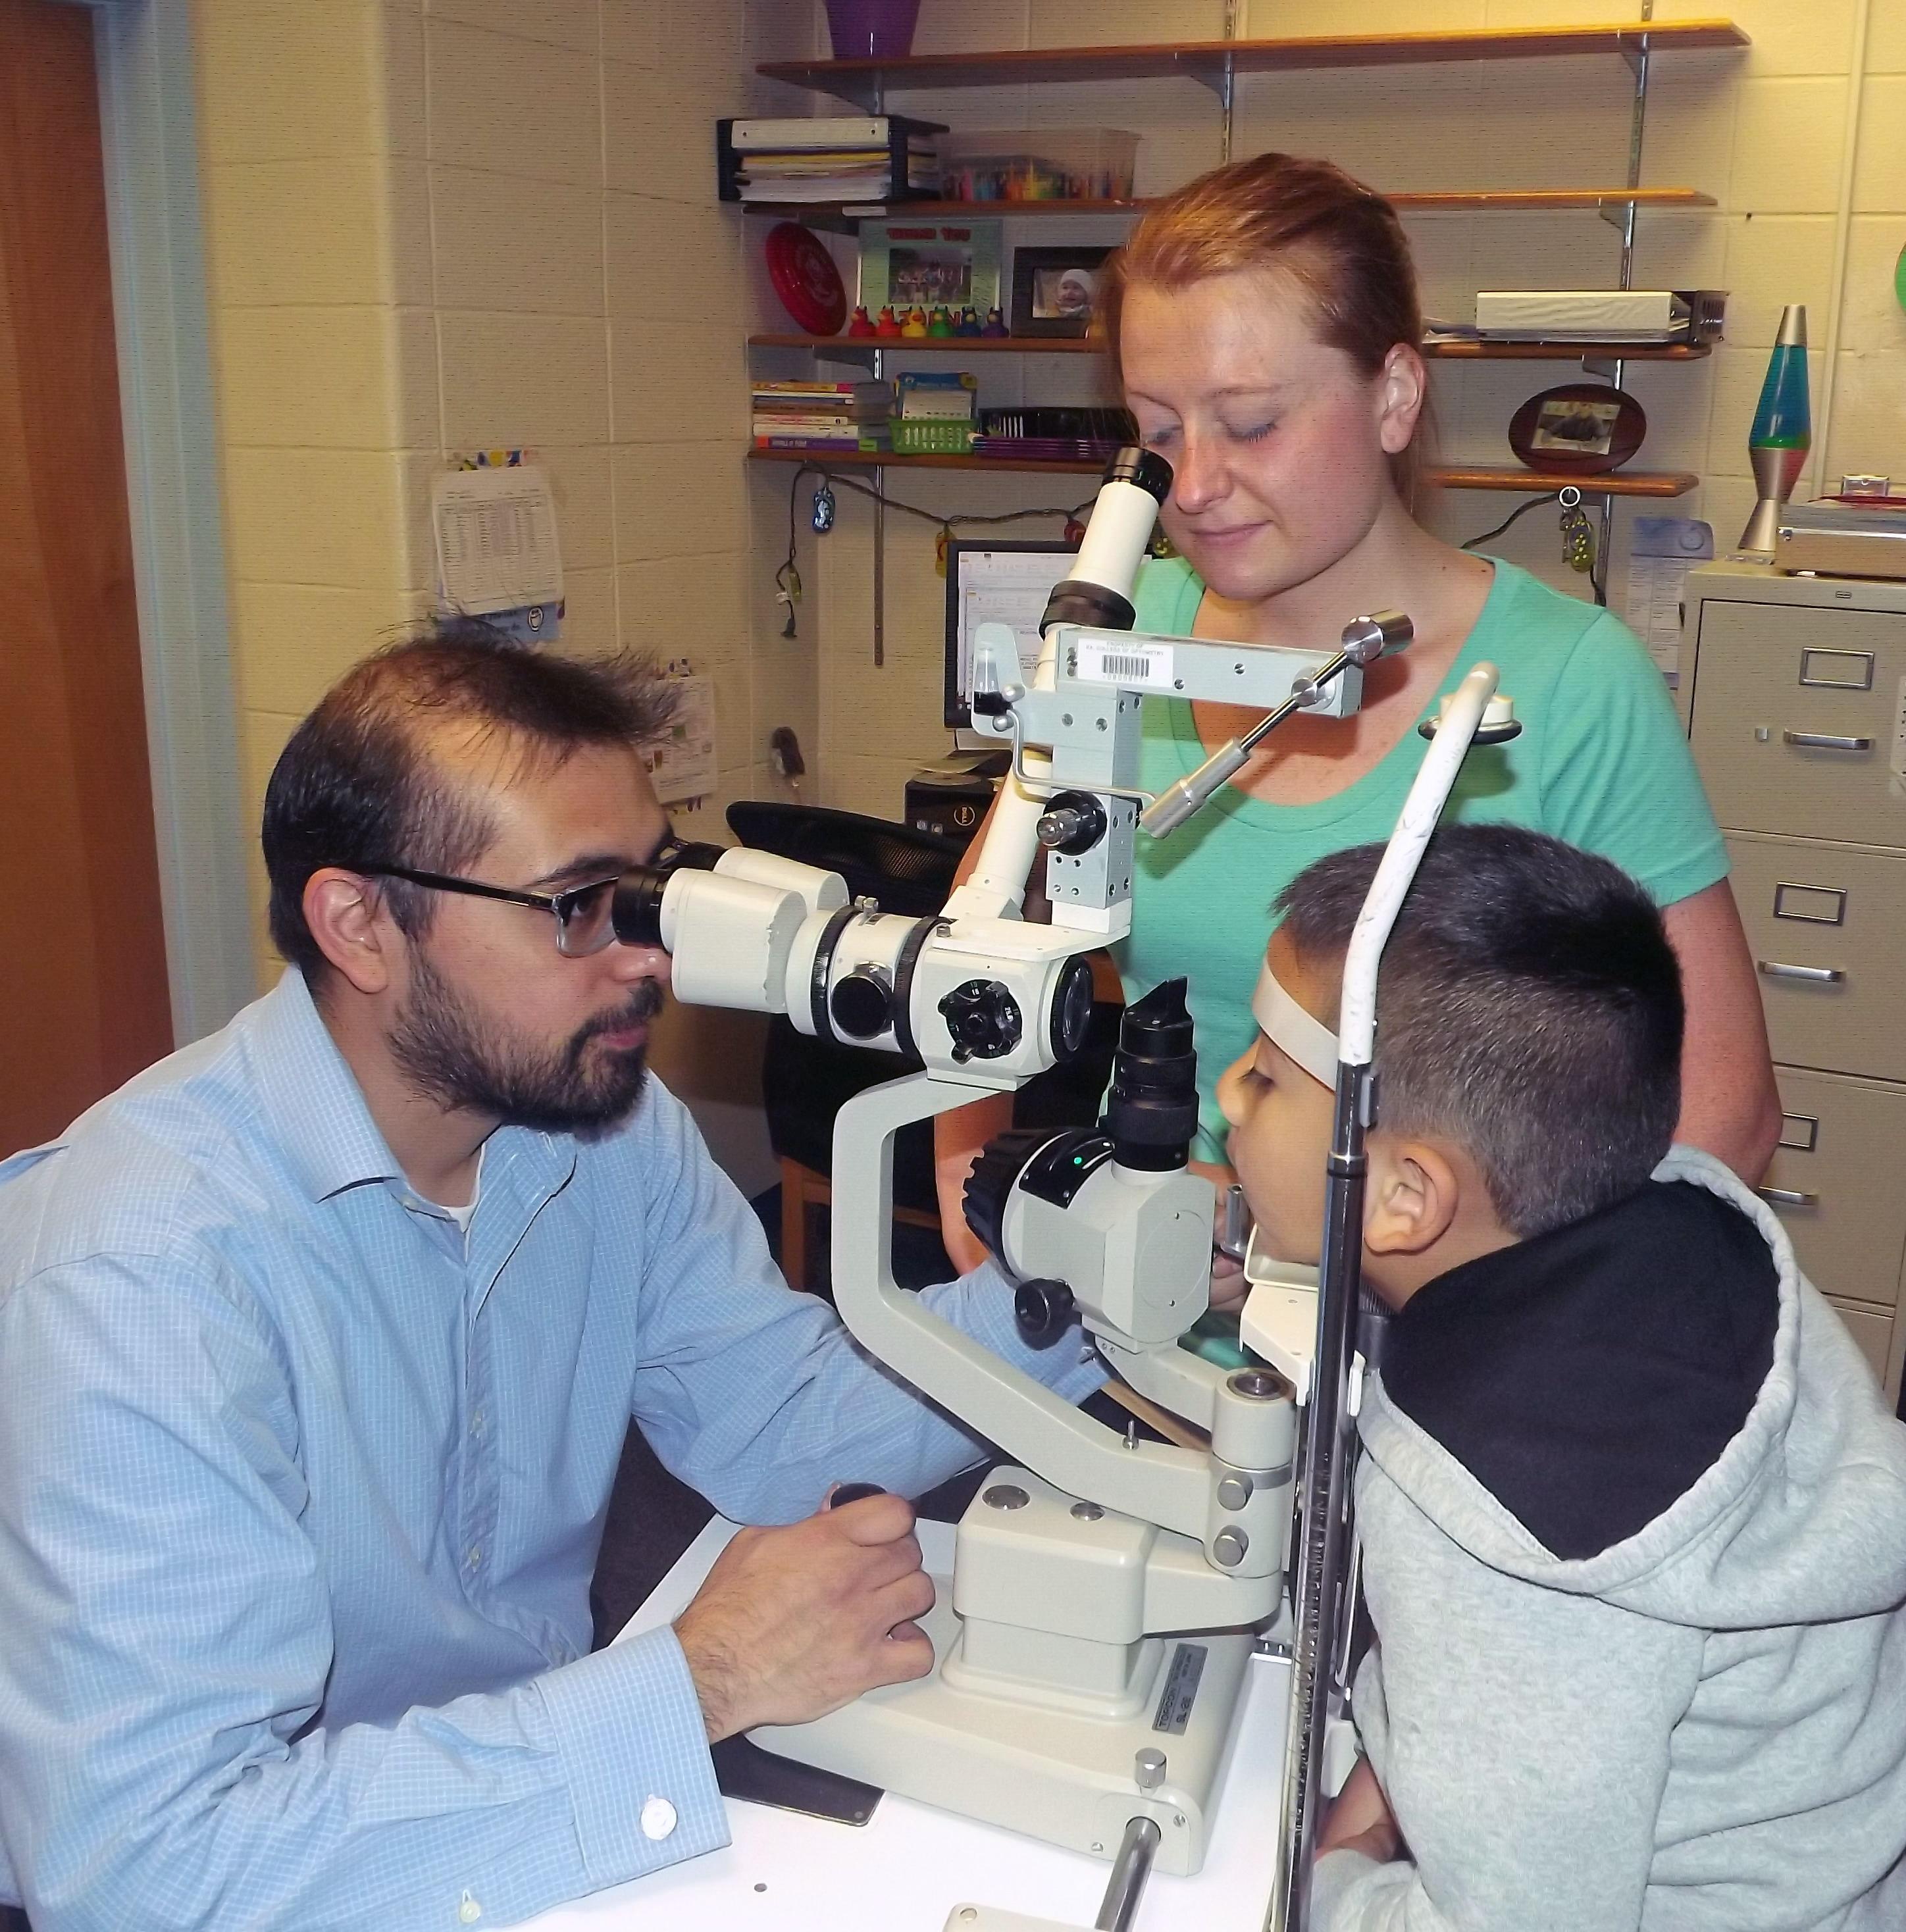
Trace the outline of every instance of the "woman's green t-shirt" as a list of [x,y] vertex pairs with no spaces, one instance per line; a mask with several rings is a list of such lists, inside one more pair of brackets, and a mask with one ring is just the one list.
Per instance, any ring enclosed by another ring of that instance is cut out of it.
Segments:
[[[1494,662],[1524,729],[1515,740],[1470,752],[1446,815],[1469,822],[1505,821],[1544,832],[1608,857],[1636,877],[1661,905],[1687,898],[1727,875],[1727,856],[1665,686],[1640,641],[1610,612],[1554,591],[1515,566],[1494,560],[1494,579],[1482,611],[1444,683],[1449,689],[1479,660]],[[1254,1040],[1249,1003],[1273,920],[1271,899],[1311,861],[1355,844],[1387,840],[1427,745],[1412,730],[1374,768],[1334,797],[1305,806],[1267,804],[1227,789],[1167,839],[1140,839],[1131,934],[1115,951],[1129,998],[1169,977],[1186,975],[1196,1030],[1202,1109],[1200,1158],[1223,1160],[1224,1128],[1212,1097],[1217,1076]],[[1196,768],[1205,758],[1186,701],[1146,700],[1142,784],[1154,794]],[[1177,559],[1151,561],[1142,569],[1135,600],[1137,629],[1170,635],[1191,633],[1204,589],[1187,563]]]

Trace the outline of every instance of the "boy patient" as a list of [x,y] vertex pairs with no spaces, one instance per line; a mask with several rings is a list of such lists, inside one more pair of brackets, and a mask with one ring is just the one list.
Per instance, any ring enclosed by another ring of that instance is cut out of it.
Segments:
[[[1379,1120],[1368,1138],[1364,1278],[1394,1312],[1380,1369],[1361,1396],[1356,1515],[1375,1643],[1356,1676],[1353,1711],[1366,1754],[1325,1820],[1312,1904],[1319,1931],[1539,1932],[1642,1928],[1648,1932],[1899,1932],[1906,1916],[1906,1439],[1840,1319],[1799,1272],[1778,1221],[1716,1160],[1669,1142],[1677,1110],[1683,1012],[1676,958],[1643,890],[1610,863],[1532,832],[1448,826],[1434,836],[1383,958],[1376,1007]],[[1381,850],[1370,845],[1313,864],[1285,890],[1256,998],[1258,1043],[1223,1078],[1232,1156],[1270,1251],[1289,1260],[1318,1258],[1342,958]],[[1891,1281],[1844,1288],[1889,1300]]]

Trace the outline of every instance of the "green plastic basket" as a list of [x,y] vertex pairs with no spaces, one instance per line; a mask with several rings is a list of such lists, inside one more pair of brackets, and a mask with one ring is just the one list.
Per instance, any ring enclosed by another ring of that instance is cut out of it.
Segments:
[[969,453],[976,429],[971,421],[951,421],[929,419],[910,420],[896,418],[890,423],[892,446],[896,454],[964,454]]

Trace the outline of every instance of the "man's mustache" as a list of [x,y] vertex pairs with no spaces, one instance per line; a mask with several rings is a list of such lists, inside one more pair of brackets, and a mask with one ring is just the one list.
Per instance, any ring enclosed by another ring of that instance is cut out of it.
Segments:
[[659,982],[651,980],[641,982],[623,1009],[591,1021],[577,1033],[575,1044],[579,1046],[590,1038],[602,1034],[620,1032],[647,1022],[659,1012],[664,1004],[663,990]]

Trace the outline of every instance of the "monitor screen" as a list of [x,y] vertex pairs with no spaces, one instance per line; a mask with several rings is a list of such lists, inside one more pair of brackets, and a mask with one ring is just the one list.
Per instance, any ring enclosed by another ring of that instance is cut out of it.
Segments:
[[993,621],[1009,624],[1016,634],[1024,681],[1029,683],[1037,665],[1040,644],[1039,624],[1052,587],[1067,576],[1077,551],[1062,542],[981,542],[953,539],[947,546],[947,596],[945,644],[945,723],[956,730],[970,726],[969,696],[971,638],[979,625]]

